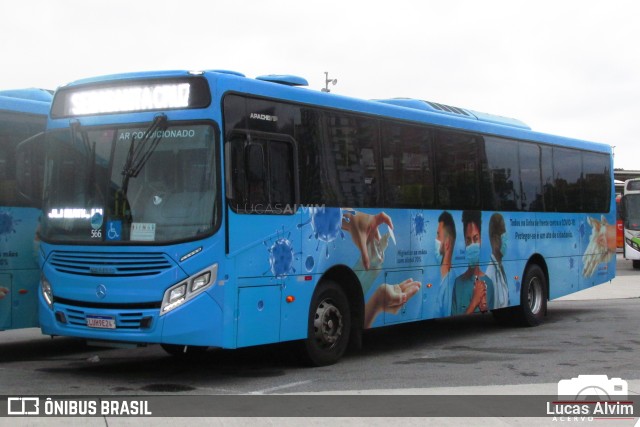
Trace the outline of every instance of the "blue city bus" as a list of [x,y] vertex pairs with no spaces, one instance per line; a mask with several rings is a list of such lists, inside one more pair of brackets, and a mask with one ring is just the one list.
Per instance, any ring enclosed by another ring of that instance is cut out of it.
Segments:
[[615,273],[615,256],[607,249],[606,232],[616,221],[610,146],[534,132],[520,121],[415,99],[362,100],[309,90],[303,77],[269,75],[252,78],[230,71],[167,71],[117,75],[81,80],[60,88],[54,96],[48,130],[40,258],[41,270],[40,320],[43,334],[80,337],[95,343],[138,345],[158,343],[171,354],[184,355],[212,347],[228,349],[297,340],[306,360],[315,366],[336,363],[350,343],[357,349],[365,329],[468,313],[492,312],[497,320],[537,326],[546,314],[547,301],[611,280]]
[[41,199],[43,160],[42,140],[38,141],[35,135],[44,132],[53,96],[50,92],[39,89],[0,90],[0,330],[31,327],[38,327],[38,286],[40,278],[36,237],[36,230],[41,213]]

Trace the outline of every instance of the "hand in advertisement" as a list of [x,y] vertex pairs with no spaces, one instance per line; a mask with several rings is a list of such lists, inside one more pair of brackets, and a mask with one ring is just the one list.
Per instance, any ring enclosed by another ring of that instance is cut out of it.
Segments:
[[375,290],[365,307],[365,328],[370,328],[378,314],[385,312],[396,315],[405,303],[420,291],[421,283],[410,278],[396,285],[386,284],[382,284]]
[[469,306],[466,311],[467,314],[472,313],[478,308],[483,313],[488,310],[487,297],[487,287],[486,282],[482,280],[476,275],[475,277],[472,297]]
[[8,288],[0,286],[0,300],[1,300],[10,292]]
[[615,225],[609,225],[604,216],[599,220],[589,217],[587,219],[589,224],[592,228],[592,232],[590,236],[589,243],[583,255],[583,266],[582,275],[585,277],[591,277],[595,272],[599,264],[607,262],[612,259],[616,249],[616,243],[615,234],[616,232]]
[[481,301],[479,305],[479,308],[482,313],[484,313],[488,311],[487,297],[487,285],[485,281],[480,281],[476,278],[481,284],[482,286],[482,293],[483,295]]
[[[391,234],[394,226],[391,219],[386,213],[382,212],[374,215],[359,212],[353,214],[349,213],[344,215],[345,219],[342,226],[343,229],[350,232],[353,242],[360,251],[364,267],[367,271],[371,266],[368,247],[374,241],[380,241],[381,237],[378,227],[385,223],[388,227]],[[391,235],[392,240],[395,240],[392,233]]]

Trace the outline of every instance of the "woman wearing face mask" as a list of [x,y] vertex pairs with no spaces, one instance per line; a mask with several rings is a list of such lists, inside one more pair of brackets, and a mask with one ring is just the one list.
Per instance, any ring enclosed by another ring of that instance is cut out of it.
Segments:
[[507,238],[505,222],[503,216],[498,213],[494,213],[491,217],[489,223],[489,238],[492,250],[491,261],[489,266],[485,274],[493,281],[494,285],[495,307],[495,309],[509,306],[507,278],[502,261],[507,252]]
[[456,278],[454,285],[452,301],[452,314],[469,314],[475,312],[484,312],[493,307],[494,303],[494,287],[493,282],[480,268],[479,263],[481,244],[481,213],[478,211],[463,211],[462,218],[466,250],[466,256],[468,267],[464,273]]

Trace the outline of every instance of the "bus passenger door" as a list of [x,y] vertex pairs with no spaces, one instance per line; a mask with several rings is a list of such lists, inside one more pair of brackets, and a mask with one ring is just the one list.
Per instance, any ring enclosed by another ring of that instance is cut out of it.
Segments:
[[[399,323],[418,319],[422,316],[423,296],[422,282],[423,280],[423,269],[418,270],[396,271],[389,271],[385,273],[385,279],[384,286],[388,287],[385,293],[385,301],[384,324],[390,324]],[[413,280],[421,285],[417,293],[412,293],[407,297],[402,297],[403,294],[408,295],[404,290]],[[398,300],[403,300],[408,297],[404,303],[398,304]]]
[[239,277],[271,277],[277,280],[298,273],[300,269],[300,254],[299,246],[301,213],[295,209],[298,198],[294,172],[296,169],[295,144],[290,138],[254,133],[237,132],[226,144],[225,149],[227,175],[228,218],[228,252],[235,255],[238,267],[243,270],[238,272]]
[[12,274],[0,273],[0,330],[9,329],[12,327],[11,323],[12,317],[11,318],[12,306]]
[[[239,289],[236,314],[237,342],[238,347],[276,342],[280,340],[282,318],[286,319],[292,316],[290,306],[282,307],[283,290],[290,284],[299,283],[293,278],[302,273],[300,244],[302,211],[296,207],[299,199],[296,178],[296,143],[287,136],[257,132],[238,131],[233,133],[225,145],[225,160],[227,173],[227,247],[229,256],[234,258]],[[304,338],[306,333],[306,322],[292,322],[282,328],[288,333],[283,339]],[[288,289],[291,294],[301,298],[294,290]]]

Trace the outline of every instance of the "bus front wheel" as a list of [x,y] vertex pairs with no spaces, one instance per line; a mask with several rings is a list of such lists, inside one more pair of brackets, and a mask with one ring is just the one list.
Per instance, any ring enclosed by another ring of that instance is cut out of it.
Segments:
[[633,268],[636,269],[640,269],[640,260],[633,260],[632,263]]
[[314,366],[324,366],[336,363],[343,355],[347,349],[351,328],[351,314],[348,300],[344,292],[339,285],[334,282],[325,280],[319,284],[315,291],[311,302],[308,321],[308,333],[304,345],[304,355],[307,362]]
[[547,290],[546,277],[542,269],[538,265],[533,264],[526,269],[521,286],[521,297],[520,305],[516,309],[516,317],[518,321],[525,326],[536,326],[540,324],[546,314],[547,304]]

